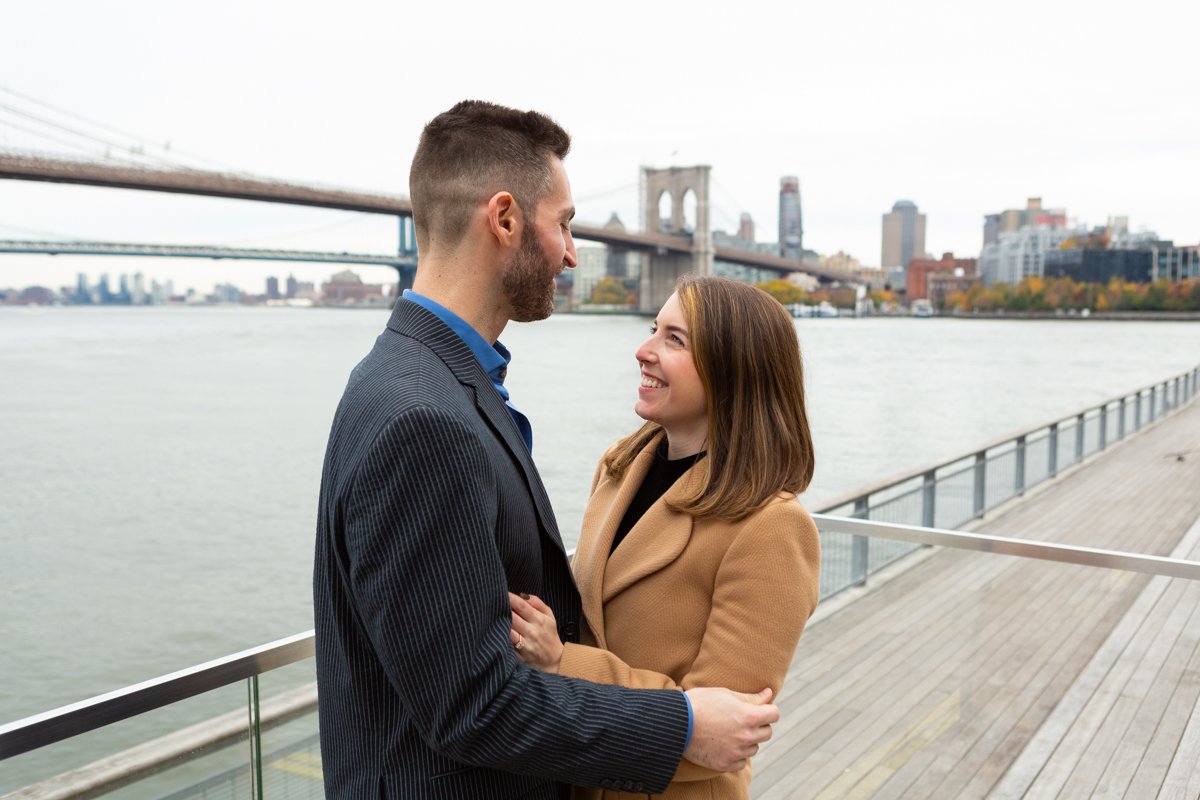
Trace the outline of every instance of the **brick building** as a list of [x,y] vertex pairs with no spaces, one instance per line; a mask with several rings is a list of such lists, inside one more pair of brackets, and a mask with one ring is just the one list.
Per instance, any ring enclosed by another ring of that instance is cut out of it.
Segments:
[[944,273],[954,276],[969,278],[973,281],[977,275],[977,258],[955,258],[953,253],[944,253],[940,260],[914,258],[908,263],[906,285],[906,296],[909,303],[917,299],[929,299],[929,276]]

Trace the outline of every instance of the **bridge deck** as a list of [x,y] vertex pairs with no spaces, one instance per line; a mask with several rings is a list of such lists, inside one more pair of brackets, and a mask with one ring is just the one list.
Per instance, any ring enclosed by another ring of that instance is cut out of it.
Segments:
[[[1200,797],[1200,583],[962,551],[937,550],[907,570],[809,626],[780,698],[784,714],[774,739],[755,760],[754,796],[763,800],[782,798]],[[1096,457],[1082,468],[978,527],[982,532],[1200,560],[1200,402]]]

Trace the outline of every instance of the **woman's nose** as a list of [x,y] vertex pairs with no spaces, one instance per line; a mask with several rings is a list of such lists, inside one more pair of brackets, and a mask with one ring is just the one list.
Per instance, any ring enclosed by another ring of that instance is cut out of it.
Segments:
[[652,341],[652,337],[647,339],[639,346],[635,352],[635,358],[639,364],[647,362],[651,360],[652,350],[650,346]]

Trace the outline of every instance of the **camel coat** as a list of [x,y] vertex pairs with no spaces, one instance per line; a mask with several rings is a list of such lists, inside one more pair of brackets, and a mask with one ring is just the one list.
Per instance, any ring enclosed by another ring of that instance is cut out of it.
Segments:
[[[816,524],[793,496],[781,494],[756,513],[736,523],[695,518],[669,509],[665,501],[681,496],[698,472],[690,469],[639,520],[613,554],[609,555],[616,529],[654,460],[657,437],[635,459],[617,481],[598,466],[573,563],[586,621],[579,644],[566,643],[559,672],[597,682],[634,687],[685,689],[717,685],[752,694],[768,686],[778,695],[805,624],[817,604],[820,554]],[[749,797],[750,767],[736,773],[716,773],[683,760],[663,798],[671,800],[723,800]],[[628,792],[633,787],[615,786],[605,790],[575,789],[576,800],[620,800],[647,796]]]

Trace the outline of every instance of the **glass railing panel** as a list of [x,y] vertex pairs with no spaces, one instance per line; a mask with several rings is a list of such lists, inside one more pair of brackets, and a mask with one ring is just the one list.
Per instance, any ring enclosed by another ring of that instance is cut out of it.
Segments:
[[261,730],[262,775],[263,800],[295,800],[308,798],[319,800],[324,797],[316,706],[316,683],[315,660],[310,659],[264,674],[258,682],[262,723]]
[[1029,488],[1047,479],[1050,475],[1050,451],[1051,439],[1047,433],[1027,439],[1025,449],[1024,488]]
[[[918,487],[870,508],[869,520],[907,525],[921,525],[925,512],[925,505],[928,500],[928,494],[924,487]],[[868,576],[921,547],[912,543],[874,538],[870,538],[865,543],[858,545],[866,550],[866,569]],[[936,486],[934,493],[936,513]]]
[[923,487],[917,487],[886,500],[877,501],[870,506],[867,518],[871,520],[908,525],[921,525],[924,511],[924,501],[925,491]]
[[934,527],[956,529],[975,516],[975,491],[977,471],[976,466],[972,464],[939,476],[936,489],[933,521]]
[[1077,439],[1079,427],[1078,422],[1074,421],[1061,424],[1058,431],[1058,447],[1057,470],[1061,471],[1077,463]]
[[754,795],[759,798],[983,797],[1003,786],[1010,796],[1090,797],[1115,789],[1115,796],[1155,797],[1166,767],[1155,773],[1153,764],[1169,765],[1190,716],[1171,711],[1171,698],[1189,692],[1200,657],[1200,581],[942,548],[806,630],[779,701],[783,714],[771,740],[755,759]]
[[990,509],[1013,498],[1016,494],[1016,474],[1017,458],[1015,449],[1008,450],[989,456],[987,460],[985,491],[986,508]]
[[129,798],[133,800],[156,800],[202,783],[214,775],[224,775],[222,791],[207,797],[249,797],[250,762],[248,689],[243,680],[8,759],[0,764],[0,795],[19,791],[17,797],[76,796]]
[[1106,418],[1106,442],[1110,445],[1120,440],[1119,424],[1120,426],[1120,408],[1119,404],[1113,404],[1108,407]]
[[[820,535],[821,549],[821,566],[819,584],[819,597],[825,599],[853,586],[860,584],[865,576],[866,550],[866,538],[841,533],[821,531]],[[861,554],[856,552],[856,546],[861,548]],[[856,570],[856,561],[859,565]]]
[[1098,413],[1091,413],[1085,419],[1084,454],[1085,458],[1099,451],[1100,447],[1100,418]]

